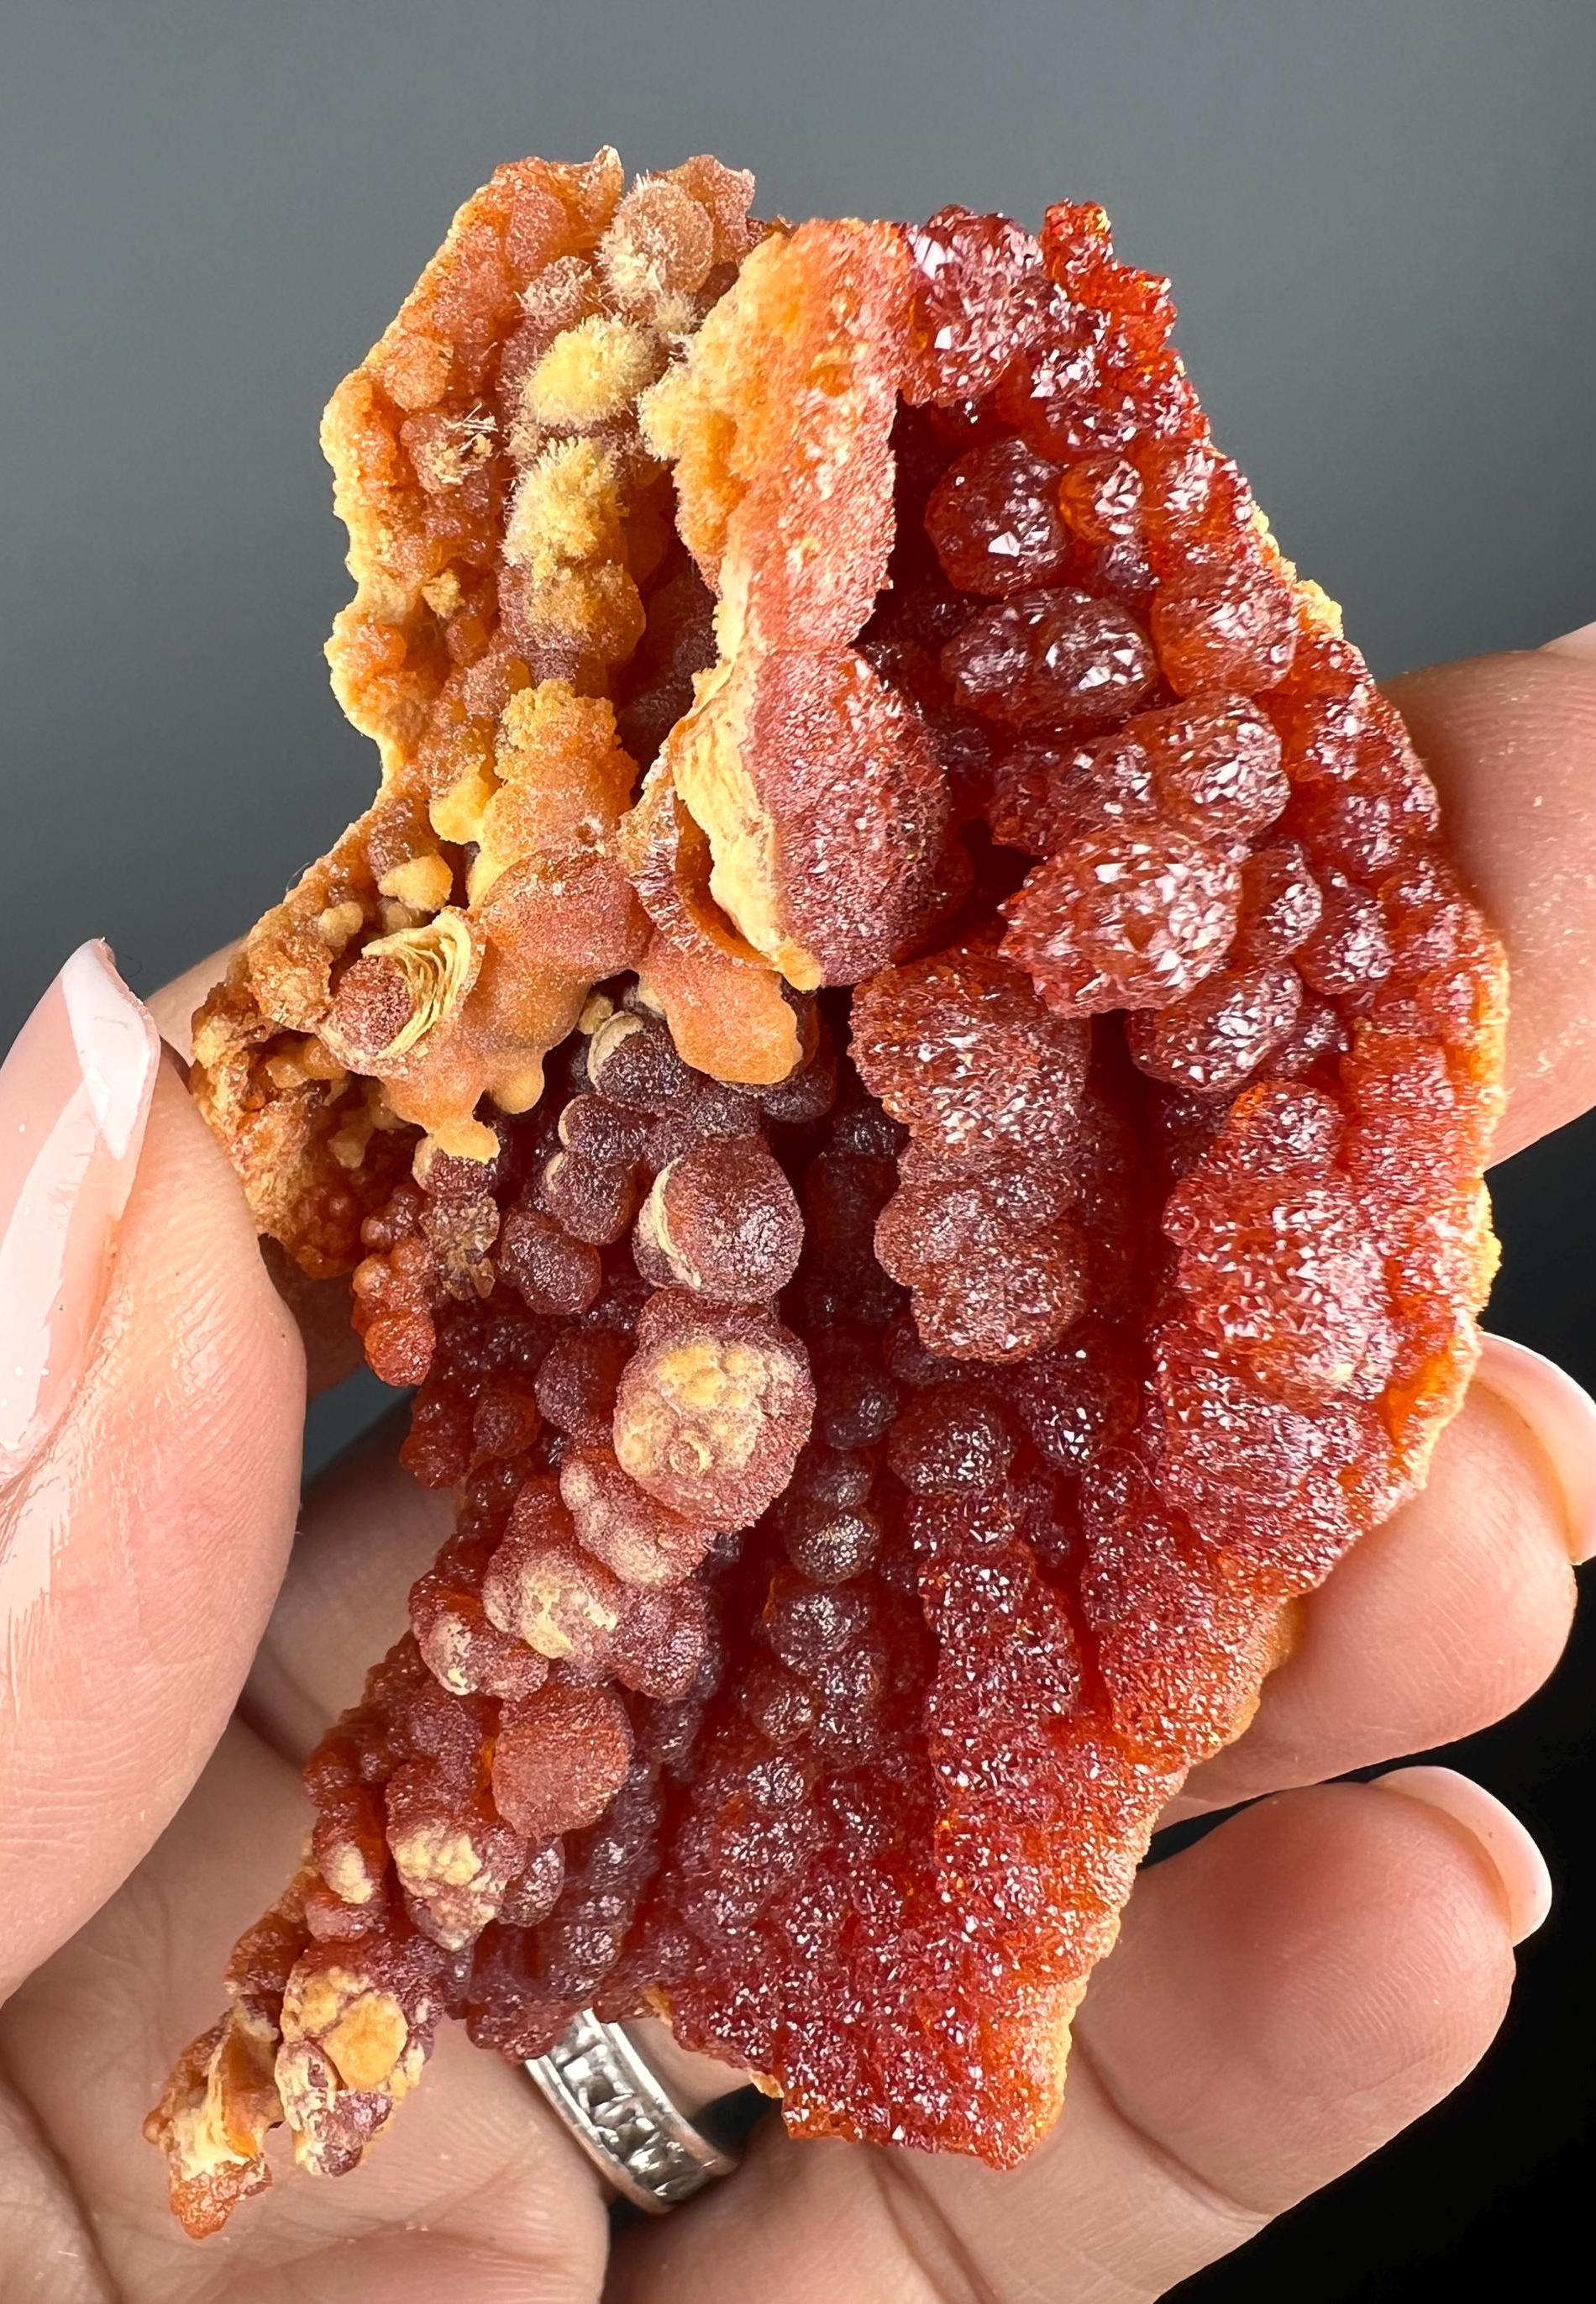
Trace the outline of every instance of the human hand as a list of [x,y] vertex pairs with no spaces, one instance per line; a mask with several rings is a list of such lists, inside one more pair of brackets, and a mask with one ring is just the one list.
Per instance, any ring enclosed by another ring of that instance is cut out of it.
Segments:
[[[1056,2134],[1017,2173],[840,2144],[793,2144],[768,2120],[734,2179],[663,2224],[629,2229],[609,2252],[602,2188],[520,2072],[445,2034],[426,2087],[365,2168],[345,2184],[290,2184],[198,2249],[169,2221],[160,2164],[139,2135],[173,2047],[210,2018],[219,1953],[286,1876],[305,1817],[294,1768],[402,1619],[404,1588],[441,1540],[445,1507],[401,1475],[384,1432],[316,1485],[295,1528],[303,1388],[338,1371],[341,1317],[325,1292],[274,1289],[235,1184],[143,1013],[90,949],[68,964],[0,1080],[0,2291],[13,2304],[428,2300],[681,2304],[715,2298],[1096,2302],[1156,2296],[1368,2154],[1448,2092],[1485,2050],[1504,2012],[1516,1941],[1544,1916],[1547,1876],[1528,1836],[1487,1794],[1441,1770],[1364,1785],[1323,1781],[1468,1733],[1523,1702],[1557,1660],[1573,1606],[1571,1561],[1596,1545],[1596,1411],[1533,1355],[1492,1342],[1422,1495],[1362,1545],[1305,1605],[1297,1644],[1242,1740],[1195,1774],[1170,1816],[1257,1802],[1144,1877],[1077,2021],[1068,2107]],[[1441,788],[1457,851],[1508,947],[1514,972],[1505,1156],[1596,1102],[1596,632],[1545,650],[1437,669],[1400,683],[1399,702]],[[650,2038],[684,2102],[731,2081]],[[176,1043],[203,984],[190,978],[155,1004]]]

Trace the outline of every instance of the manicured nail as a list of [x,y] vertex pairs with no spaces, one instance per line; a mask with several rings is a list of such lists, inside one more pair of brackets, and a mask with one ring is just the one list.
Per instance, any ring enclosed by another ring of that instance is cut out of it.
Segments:
[[1596,661],[1596,623],[1591,623],[1566,635],[1545,644],[1547,652],[1558,653]]
[[1550,1913],[1553,1893],[1550,1875],[1539,1846],[1523,1823],[1486,1789],[1457,1771],[1440,1766],[1420,1766],[1391,1771],[1374,1780],[1377,1788],[1417,1801],[1446,1816],[1473,1838],[1499,1877],[1507,1909],[1513,1944],[1520,1944],[1541,1927]]
[[1558,1365],[1516,1341],[1490,1334],[1484,1334],[1476,1380],[1524,1420],[1549,1461],[1562,1499],[1570,1552],[1577,1565],[1596,1557],[1596,1401]]
[[92,941],[74,952],[28,1020],[0,1071],[0,1485],[15,1479],[38,1453],[72,1396],[103,1307],[121,1221],[141,1146],[161,1046],[153,1021],[118,976],[107,946]]

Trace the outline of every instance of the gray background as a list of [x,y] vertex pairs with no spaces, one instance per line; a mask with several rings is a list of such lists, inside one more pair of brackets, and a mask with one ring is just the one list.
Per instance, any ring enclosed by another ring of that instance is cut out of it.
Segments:
[[[1531,645],[1596,616],[1592,368],[1596,348],[1596,8],[1592,0],[4,0],[0,9],[0,653],[1,1037],[8,1036],[62,957],[86,935],[108,935],[135,985],[147,989],[247,925],[365,799],[376,763],[327,694],[318,649],[347,585],[315,434],[324,398],[384,325],[460,200],[502,159],[532,150],[576,158],[611,140],[636,168],[708,148],[757,171],[765,211],[921,215],[954,198],[1034,218],[1051,196],[1102,198],[1130,258],[1174,275],[1189,367],[1290,552],[1338,598],[1380,671],[1500,645]],[[1525,1953],[1525,1986],[1507,2041],[1460,2107],[1204,2285],[1216,2297],[1436,2297],[1566,2235],[1576,2246],[1577,2073],[1590,2060],[1589,1719],[1572,1665],[1528,1722],[1477,1741],[1467,1759],[1566,1851],[1561,1917]],[[1592,1255],[1588,1131],[1512,1165],[1499,1193],[1510,1259],[1496,1320],[1596,1376],[1587,1311]]]

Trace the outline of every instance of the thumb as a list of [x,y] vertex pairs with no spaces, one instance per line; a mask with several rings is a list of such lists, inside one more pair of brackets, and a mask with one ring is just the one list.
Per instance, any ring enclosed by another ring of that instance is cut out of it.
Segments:
[[134,1866],[180,1803],[220,1732],[247,1670],[282,1572],[296,1511],[305,1375],[297,1330],[269,1282],[235,1178],[190,1103],[148,1014],[120,979],[104,944],[88,944],[72,955],[23,1029],[0,1074],[0,1995],[87,1919]]

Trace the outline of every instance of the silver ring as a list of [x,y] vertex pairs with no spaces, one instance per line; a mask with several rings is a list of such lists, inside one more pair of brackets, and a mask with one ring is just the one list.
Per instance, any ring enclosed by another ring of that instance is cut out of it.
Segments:
[[622,2029],[584,2011],[549,2052],[525,2062],[525,2070],[588,2157],[621,2195],[648,2214],[662,2214],[680,2204],[713,2181],[733,2173],[738,2162],[712,2143],[675,2105]]

